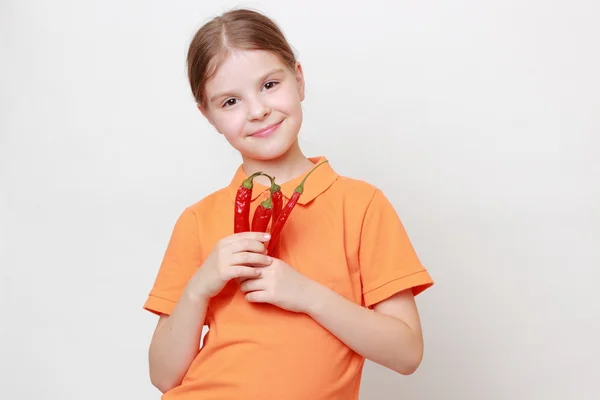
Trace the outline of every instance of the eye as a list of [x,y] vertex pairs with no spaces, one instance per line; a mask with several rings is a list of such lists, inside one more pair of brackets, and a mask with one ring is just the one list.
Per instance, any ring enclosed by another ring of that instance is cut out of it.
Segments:
[[227,107],[232,106],[236,104],[236,99],[232,98],[229,98],[231,99],[227,99],[223,104],[222,107]]
[[279,83],[274,81],[270,81],[266,83],[265,83],[264,87],[267,89],[271,89],[277,85]]

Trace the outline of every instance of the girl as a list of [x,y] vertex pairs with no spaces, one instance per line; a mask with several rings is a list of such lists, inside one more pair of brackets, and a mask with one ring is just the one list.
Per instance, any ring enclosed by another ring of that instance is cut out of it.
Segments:
[[[380,190],[365,182],[338,175],[324,157],[306,157],[298,145],[305,86],[302,68],[278,26],[267,17],[249,10],[234,10],[212,20],[198,30],[188,50],[188,77],[198,108],[217,131],[240,153],[243,161],[228,185],[186,208],[178,218],[154,284],[143,308],[160,316],[149,350],[150,379],[166,400],[243,399],[312,400],[357,399],[365,358],[405,375],[415,372],[423,356],[422,332],[414,296],[434,284],[426,269],[422,266],[392,205]],[[258,171],[265,173],[253,179],[250,213],[270,195],[271,183],[268,176],[275,177],[285,199],[289,199],[305,177],[304,189],[280,235],[275,253],[267,251],[270,238],[268,232],[234,232],[234,202],[241,183]],[[202,326],[210,328],[201,347]]]

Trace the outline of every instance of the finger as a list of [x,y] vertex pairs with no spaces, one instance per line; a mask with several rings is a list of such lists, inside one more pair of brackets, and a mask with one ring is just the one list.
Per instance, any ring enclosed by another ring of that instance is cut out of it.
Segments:
[[[237,278],[237,283],[241,285],[244,282],[249,279],[254,279],[254,277],[239,277],[241,278]],[[255,269],[261,269],[262,271],[262,267],[251,267]]]
[[228,244],[242,240],[248,239],[257,241],[262,242],[267,242],[270,238],[270,234],[263,232],[254,232],[248,231],[250,232],[242,232],[234,234],[222,239],[222,244]]
[[231,265],[257,266],[257,267],[270,265],[272,262],[272,258],[266,255],[262,254],[247,252],[239,252],[241,253],[236,253],[231,256]]
[[254,291],[263,290],[266,288],[265,285],[265,280],[263,279],[246,279],[242,282],[240,286],[240,290],[245,293]]
[[229,274],[228,279],[241,278],[256,278],[261,276],[261,270],[257,268],[239,265],[234,265],[227,269],[227,273]]
[[227,244],[227,251],[231,253],[248,252],[258,253],[265,254],[266,252],[266,248],[265,243],[252,239],[243,239]]
[[[265,273],[270,267],[271,266],[252,266],[252,268],[259,269],[261,272],[260,277],[264,277],[266,276]],[[241,278],[237,278],[238,283],[241,284],[245,281],[249,279],[256,279],[256,277],[239,277]]]
[[251,291],[253,292],[246,293],[245,297],[247,301],[255,303],[267,303],[269,302],[269,298],[267,293],[268,292],[259,290],[260,291]]

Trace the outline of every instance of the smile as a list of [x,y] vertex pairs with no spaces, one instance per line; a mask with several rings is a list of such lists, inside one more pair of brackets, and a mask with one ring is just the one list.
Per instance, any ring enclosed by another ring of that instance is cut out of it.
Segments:
[[271,134],[272,133],[281,125],[282,121],[279,122],[271,125],[270,125],[262,129],[256,131],[251,134],[250,136],[255,137],[265,137]]

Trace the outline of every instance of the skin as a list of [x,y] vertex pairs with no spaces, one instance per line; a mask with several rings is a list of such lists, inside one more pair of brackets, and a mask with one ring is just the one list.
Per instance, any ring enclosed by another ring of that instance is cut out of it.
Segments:
[[[166,392],[180,383],[189,366],[199,351],[202,328],[209,299],[219,293],[229,279],[238,279],[248,302],[269,303],[292,312],[305,313],[363,357],[404,375],[412,374],[421,363],[423,352],[423,340],[420,319],[412,292],[406,290],[367,309],[350,301],[328,288],[306,277],[280,259],[267,257],[264,244],[269,237],[254,231],[225,237],[189,282],[179,302],[170,316],[161,316],[151,342],[149,356],[151,381],[161,392]],[[290,69],[275,55],[262,51],[233,50],[204,90],[209,104],[197,107],[217,131],[242,155],[244,172],[249,175],[260,170],[277,177],[280,182],[288,181],[309,170],[313,165],[302,152],[298,144],[298,136],[302,121],[301,104],[305,97],[305,82],[300,62]],[[275,132],[267,137],[256,137],[251,133],[278,122],[282,123]]]
[[[278,57],[270,53],[259,51],[247,51],[233,50],[228,58],[221,66],[213,78],[206,83],[205,92],[208,103],[206,108],[197,107],[212,125],[242,156],[244,171],[248,174],[260,170],[272,176],[277,176],[278,182],[286,182],[310,169],[314,166],[302,152],[298,143],[298,136],[303,118],[301,103],[305,98],[305,84],[302,66],[298,62],[293,69],[283,64]],[[282,121],[276,133],[267,138],[258,138],[251,135],[254,131]],[[268,178],[261,176],[255,181],[269,185]]]

